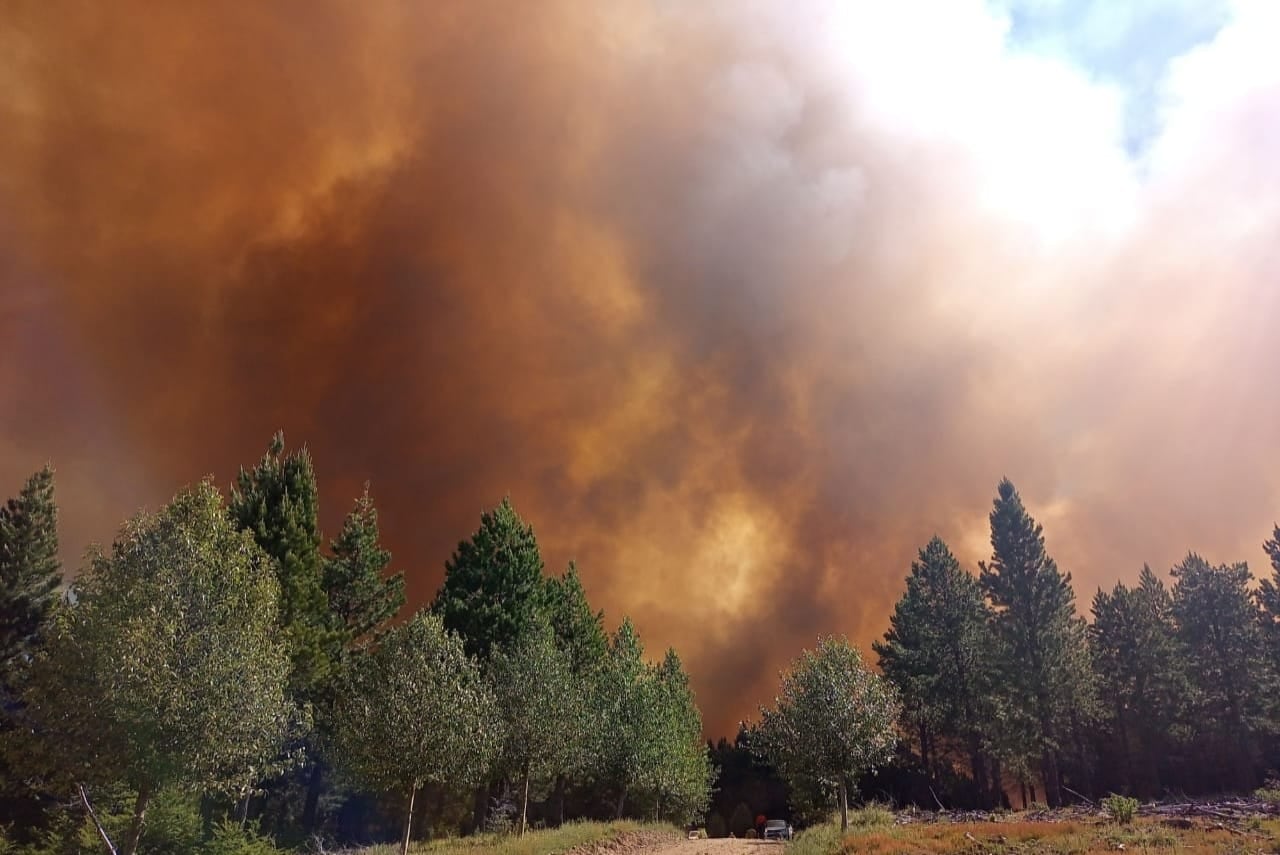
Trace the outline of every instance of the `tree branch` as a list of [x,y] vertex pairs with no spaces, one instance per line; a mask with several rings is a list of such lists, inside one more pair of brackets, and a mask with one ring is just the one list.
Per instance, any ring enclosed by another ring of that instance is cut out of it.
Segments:
[[82,783],[77,783],[77,788],[81,801],[94,825],[99,834],[111,855],[118,855],[118,851],[106,831],[89,801],[84,787]]

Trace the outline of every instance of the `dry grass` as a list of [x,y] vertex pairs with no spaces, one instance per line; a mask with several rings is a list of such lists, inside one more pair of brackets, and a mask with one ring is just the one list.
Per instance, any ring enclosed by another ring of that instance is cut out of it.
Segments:
[[[640,823],[631,821],[619,821],[608,823],[583,822],[567,824],[559,828],[529,832],[522,838],[511,835],[482,834],[456,838],[446,838],[410,844],[410,852],[414,855],[563,855],[571,850],[597,845],[605,845],[632,833],[643,833],[647,836],[677,838],[679,831],[670,825]],[[361,850],[359,855],[398,855],[399,845],[382,845]]]
[[[1241,829],[1227,829],[1206,823],[1180,829],[1153,819],[1140,819],[1125,827],[1109,822],[1022,822],[1013,817],[1008,821],[977,823],[919,823],[854,829],[840,840],[838,833],[825,839],[840,841],[825,852],[807,851],[803,855],[1094,855],[1098,853],[1153,853],[1173,855],[1208,855],[1213,852],[1234,855],[1280,854],[1280,821],[1256,821]],[[814,844],[824,837],[815,833]]]

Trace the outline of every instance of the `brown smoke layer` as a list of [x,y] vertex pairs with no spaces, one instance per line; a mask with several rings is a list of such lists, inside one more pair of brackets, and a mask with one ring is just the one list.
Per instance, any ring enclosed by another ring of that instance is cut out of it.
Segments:
[[710,734],[724,733],[770,693],[777,669],[820,632],[846,632],[863,644],[882,633],[915,549],[939,532],[969,564],[986,555],[986,510],[1001,475],[1017,483],[1081,595],[1196,548],[1217,560],[1257,559],[1280,505],[1277,458],[1280,273],[1280,77],[1246,77],[1250,27],[1242,24],[1178,67],[1160,136],[1138,162],[1113,149],[1093,88],[1011,60],[972,9],[921,34],[902,20],[862,20],[815,3],[376,2],[166,3],[14,0],[0,15],[0,493],[50,458],[58,466],[67,556],[111,535],[119,519],[211,471],[225,485],[279,427],[316,457],[330,533],[368,478],[414,603],[433,596],[451,548],[504,493],[534,525],[552,571],[574,558],[611,624],[631,613],[651,649],[675,645],[691,670]]

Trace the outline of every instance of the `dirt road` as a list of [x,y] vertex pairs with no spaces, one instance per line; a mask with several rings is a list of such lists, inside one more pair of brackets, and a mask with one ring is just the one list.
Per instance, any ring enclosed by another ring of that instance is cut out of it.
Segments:
[[660,844],[644,850],[636,855],[783,855],[786,845],[779,841],[770,841],[724,838],[726,839],[681,840]]

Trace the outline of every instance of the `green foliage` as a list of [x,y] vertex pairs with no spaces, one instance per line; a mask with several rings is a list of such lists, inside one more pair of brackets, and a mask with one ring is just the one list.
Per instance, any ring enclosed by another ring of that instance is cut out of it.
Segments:
[[571,561],[566,572],[559,578],[553,577],[546,580],[546,611],[554,631],[558,646],[569,655],[572,670],[575,675],[584,676],[592,673],[602,666],[608,653],[609,641],[603,626],[603,612],[592,611],[575,564]]
[[781,690],[773,709],[762,708],[757,740],[759,749],[782,775],[800,789],[812,782],[841,789],[842,799],[847,784],[891,759],[897,740],[895,726],[901,707],[891,683],[870,671],[864,664],[860,653],[843,638],[822,638],[814,651],[805,650],[782,678]]
[[425,783],[454,788],[481,781],[499,747],[502,734],[494,699],[475,662],[466,655],[460,637],[445,630],[439,617],[421,611],[409,621],[387,632],[378,646],[354,661],[335,708],[337,763],[370,790],[399,793],[409,800]]
[[1113,820],[1122,825],[1131,824],[1136,815],[1139,805],[1138,799],[1115,794],[1111,794],[1102,800],[1103,807]]
[[542,608],[544,595],[543,564],[532,528],[524,523],[514,509],[508,497],[496,509],[482,514],[480,527],[468,540],[460,542],[452,557],[447,561],[445,579],[433,605],[433,611],[442,618],[446,629],[458,633],[463,639],[468,653],[485,662],[494,648],[510,647],[531,627]]
[[1071,721],[1087,718],[1093,707],[1092,676],[1088,666],[1085,622],[1076,613],[1070,573],[1061,573],[1046,552],[1041,526],[1027,513],[1013,484],[1006,478],[1000,483],[990,516],[992,561],[981,564],[980,583],[995,613],[996,715],[997,748],[1011,769],[1026,768],[1037,759],[1051,806],[1062,804],[1057,754],[1070,735]]
[[61,581],[57,533],[57,509],[54,497],[54,473],[47,465],[28,479],[19,494],[0,508],[0,699],[16,688],[19,671],[25,667],[33,654],[57,596],[57,589]]
[[835,823],[821,823],[799,832],[787,848],[788,855],[836,855],[842,851],[843,837],[840,829]]
[[881,826],[892,826],[896,819],[896,815],[891,806],[876,802],[870,802],[849,812],[849,823],[850,827],[867,828]]
[[669,651],[658,668],[646,666],[639,637],[630,621],[625,619],[612,640],[608,662],[598,679],[596,701],[600,724],[596,734],[596,754],[599,759],[598,775],[618,793],[617,813],[621,815],[629,794],[655,805],[659,814],[681,824],[700,817],[706,810],[713,776],[707,749],[701,738],[701,721],[687,677],[674,651]]
[[276,623],[278,585],[269,563],[252,538],[233,529],[215,487],[205,482],[180,494],[158,514],[137,516],[124,525],[109,556],[98,552],[73,587],[73,603],[56,609],[45,651],[36,664],[27,710],[40,766],[50,773],[51,784],[68,793],[73,782],[125,783],[138,793],[139,814],[153,795],[167,786],[192,791],[237,791],[262,776],[298,719],[285,694],[288,660]]
[[941,741],[952,741],[968,751],[975,783],[985,787],[984,733],[992,717],[989,700],[993,686],[989,661],[993,651],[989,612],[978,581],[963,570],[944,542],[935,536],[919,553],[919,560],[912,562],[906,593],[897,603],[883,642],[873,643],[882,673],[897,689],[903,703],[903,724],[906,732],[919,737],[919,749],[927,768],[938,761],[929,748]]
[[1255,798],[1264,803],[1273,806],[1280,806],[1280,782],[1269,781],[1267,785],[1261,788],[1256,789],[1253,794]]
[[224,821],[214,826],[211,838],[195,850],[200,855],[273,855],[280,852],[270,839],[260,836],[252,828],[242,828],[238,823]]
[[1263,684],[1258,678],[1268,667],[1263,652],[1259,611],[1250,592],[1251,575],[1245,563],[1213,566],[1198,555],[1190,554],[1170,572],[1176,581],[1171,602],[1193,689],[1192,716],[1199,730],[1196,735],[1220,754],[1222,765],[1220,784],[1223,788],[1248,786],[1252,778],[1253,734],[1263,727],[1264,705]]
[[329,607],[342,628],[345,644],[366,642],[399,612],[405,601],[403,573],[386,576],[386,570],[391,560],[391,554],[381,546],[377,512],[366,486],[364,492],[346,518],[340,534],[331,544],[331,555],[323,559],[323,585],[328,597]]
[[305,449],[285,455],[283,432],[275,434],[267,452],[253,470],[241,469],[228,508],[238,528],[250,532],[260,547],[271,559],[280,584],[279,621],[284,630],[291,661],[290,685],[297,698],[310,701],[313,693],[334,675],[333,651],[339,645],[340,631],[332,618],[324,586],[318,523],[318,492],[311,457]]
[[581,755],[577,748],[590,738],[589,703],[584,684],[574,676],[569,655],[557,647],[550,625],[536,624],[509,650],[494,650],[491,662],[492,683],[503,724],[504,738],[499,758],[500,767],[525,783],[521,796],[520,829],[523,834],[529,782],[542,783],[573,770]]
[[1125,737],[1115,750],[1127,752],[1126,767],[1133,770],[1129,784],[1145,793],[1159,792],[1159,760],[1170,748],[1170,732],[1180,717],[1188,688],[1173,614],[1171,595],[1148,567],[1144,566],[1138,586],[1130,588],[1118,583],[1110,594],[1098,591],[1092,605],[1094,620],[1089,629],[1090,648],[1101,695],[1110,701],[1105,711],[1110,730]]

